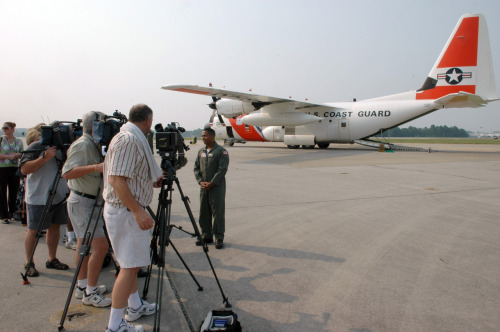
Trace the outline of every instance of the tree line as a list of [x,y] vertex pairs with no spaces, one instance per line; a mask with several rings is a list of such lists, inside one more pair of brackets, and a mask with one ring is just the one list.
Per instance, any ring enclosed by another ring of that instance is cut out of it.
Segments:
[[450,127],[446,126],[439,126],[431,125],[431,127],[418,128],[411,126],[407,128],[401,128],[399,127],[393,128],[385,132],[381,135],[379,134],[375,137],[462,137],[469,137],[468,132],[464,129],[457,128],[456,126]]
[[181,135],[185,138],[197,137],[201,137],[203,129],[199,128],[200,129],[191,130],[187,130]]

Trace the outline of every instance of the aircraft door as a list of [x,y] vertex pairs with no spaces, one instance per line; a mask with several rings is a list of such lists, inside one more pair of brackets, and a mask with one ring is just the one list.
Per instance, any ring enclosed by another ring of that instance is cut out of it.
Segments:
[[343,118],[338,121],[338,127],[339,141],[344,142],[350,142],[350,136],[349,119]]
[[232,138],[234,138],[234,136],[232,128],[230,125],[225,124],[223,117],[219,114],[217,114],[220,122],[225,127],[226,131],[227,137],[231,139]]

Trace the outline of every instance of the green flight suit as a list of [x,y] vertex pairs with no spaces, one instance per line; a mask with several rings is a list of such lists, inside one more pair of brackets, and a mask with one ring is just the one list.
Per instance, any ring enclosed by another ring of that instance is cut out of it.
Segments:
[[199,150],[194,167],[194,172],[197,182],[212,182],[215,186],[208,190],[200,189],[200,207],[199,224],[201,228],[202,235],[204,239],[211,239],[214,235],[216,240],[223,240],[225,229],[225,198],[226,186],[225,175],[227,171],[229,163],[229,156],[226,149],[214,142],[212,149],[207,153],[206,147]]

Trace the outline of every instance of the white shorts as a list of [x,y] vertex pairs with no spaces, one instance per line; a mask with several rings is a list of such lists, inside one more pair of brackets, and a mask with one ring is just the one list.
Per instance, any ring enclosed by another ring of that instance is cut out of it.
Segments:
[[111,244],[121,268],[130,268],[147,266],[151,263],[150,254],[150,234],[148,230],[141,230],[134,218],[132,212],[128,211],[126,207],[116,208],[106,203],[105,202],[103,214]]

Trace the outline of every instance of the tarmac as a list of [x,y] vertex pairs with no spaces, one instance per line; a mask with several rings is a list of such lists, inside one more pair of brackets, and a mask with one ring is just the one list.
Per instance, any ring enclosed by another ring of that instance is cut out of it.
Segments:
[[[248,143],[229,147],[230,163],[227,180],[225,249],[218,250],[210,244],[208,253],[222,288],[245,331],[335,331],[358,332],[398,331],[491,331],[500,329],[500,145],[432,145],[433,152],[383,152],[355,145],[334,145],[325,150],[289,150],[281,143]],[[0,226],[0,272],[3,303],[0,313],[0,331],[57,331],[75,270],[74,252],[59,245],[58,258],[71,266],[68,271],[46,270],[47,248],[42,236],[34,260],[41,275],[23,286],[21,275],[24,262],[24,229],[18,222]],[[186,314],[185,318],[167,276],[162,281],[161,331],[190,331],[190,324],[195,331],[209,311],[224,307],[223,297],[204,253],[191,236],[174,228],[171,235],[172,241],[202,287],[201,292],[170,246],[166,250],[166,267]],[[85,306],[73,297],[64,326],[65,331],[105,331],[110,310]],[[199,211],[199,190],[192,171],[194,158],[201,142],[187,152],[189,164],[177,172],[184,194],[190,198],[190,207],[196,219]],[[192,232],[193,227],[177,189],[174,190],[170,223]],[[101,272],[99,283],[113,288],[115,270],[112,264]],[[158,276],[154,267],[148,294],[148,301],[155,302]],[[153,315],[134,321],[152,332]],[[142,295],[144,278],[139,280],[139,290]],[[157,194],[151,206],[156,212]]]

